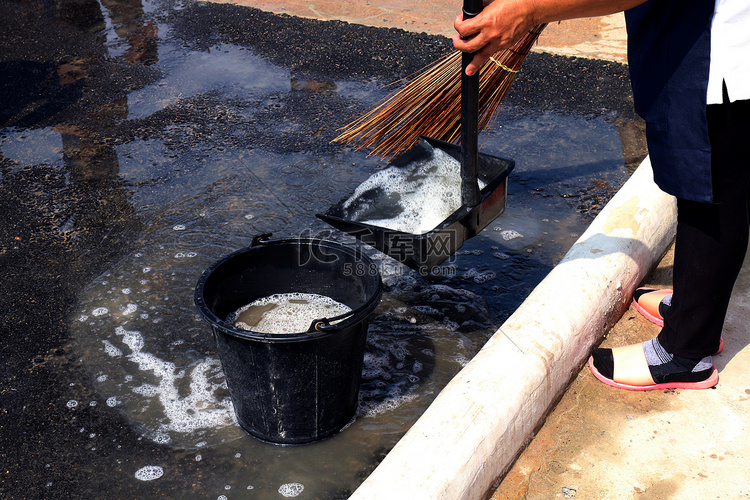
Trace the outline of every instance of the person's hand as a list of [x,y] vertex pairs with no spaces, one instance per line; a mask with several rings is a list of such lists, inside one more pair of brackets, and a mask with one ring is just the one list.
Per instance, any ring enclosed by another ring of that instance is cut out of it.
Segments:
[[462,12],[458,14],[454,23],[457,33],[453,37],[453,43],[455,48],[464,52],[475,53],[473,60],[466,69],[467,75],[474,75],[489,59],[495,53],[513,46],[526,32],[535,26],[533,15],[534,0],[491,0],[484,7],[483,11],[474,18],[464,20]]

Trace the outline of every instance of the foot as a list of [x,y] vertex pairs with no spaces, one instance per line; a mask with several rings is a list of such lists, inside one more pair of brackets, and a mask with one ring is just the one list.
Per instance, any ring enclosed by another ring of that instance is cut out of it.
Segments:
[[[633,297],[633,303],[635,307],[645,318],[661,327],[664,327],[664,316],[671,306],[673,290],[669,289],[655,289],[646,287],[642,287],[635,290]],[[719,347],[715,354],[721,353],[724,346],[724,341],[721,337]]]
[[635,307],[645,318],[659,326],[664,326],[664,316],[670,305],[673,292],[671,289],[664,289],[660,290],[644,287],[635,290],[633,297],[633,302]]
[[715,386],[718,382],[718,373],[709,356],[697,361],[674,356],[663,349],[656,339],[642,343],[611,349],[595,349],[589,360],[589,367],[596,378],[610,386],[631,390],[649,390],[674,388],[685,389],[703,389]]

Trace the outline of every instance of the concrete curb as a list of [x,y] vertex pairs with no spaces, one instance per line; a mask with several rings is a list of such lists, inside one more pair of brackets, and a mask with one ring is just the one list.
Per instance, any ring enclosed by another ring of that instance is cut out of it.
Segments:
[[508,469],[588,357],[591,349],[617,321],[628,306],[632,292],[664,253],[673,240],[676,221],[675,199],[664,193],[654,184],[650,162],[646,159],[559,263],[494,335],[471,362],[445,387],[429,408],[350,498],[357,500],[374,499],[475,500],[487,496],[497,481]]

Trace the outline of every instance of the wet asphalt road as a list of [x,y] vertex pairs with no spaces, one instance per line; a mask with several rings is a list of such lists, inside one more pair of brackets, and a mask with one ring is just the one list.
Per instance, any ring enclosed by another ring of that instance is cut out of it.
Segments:
[[[284,154],[342,150],[344,146],[329,143],[338,127],[362,105],[335,93],[289,93],[280,107],[255,102],[264,109],[242,122],[234,111],[249,104],[238,99],[233,103],[212,92],[198,95],[186,105],[169,107],[143,117],[130,117],[122,105],[128,94],[160,80],[154,65],[162,39],[195,50],[207,50],[223,42],[247,48],[304,82],[347,80],[386,83],[407,76],[450,50],[450,41],[442,37],[273,15],[249,8],[195,2],[161,2],[158,9],[144,10],[139,1],[0,0],[0,132],[54,128],[68,143],[64,166],[41,163],[20,164],[0,154],[0,414],[0,495],[6,498],[149,498],[201,494],[200,477],[217,472],[170,448],[142,440],[117,411],[97,402],[96,392],[79,362],[70,354],[67,318],[84,286],[131,249],[144,224],[129,202],[132,185],[117,174],[114,146],[155,136],[171,143],[175,155],[214,147],[243,145]],[[633,119],[626,68],[618,64],[535,54],[531,54],[506,101],[507,105],[595,116],[613,113],[625,120]],[[110,482],[112,471],[129,470],[135,463],[168,463],[185,474],[169,484]],[[129,44],[115,56],[108,52],[102,6],[110,11],[110,21]],[[276,125],[291,113],[303,125],[280,136]],[[155,35],[156,23],[170,27],[168,34]],[[79,402],[75,412],[68,411],[67,401]]]

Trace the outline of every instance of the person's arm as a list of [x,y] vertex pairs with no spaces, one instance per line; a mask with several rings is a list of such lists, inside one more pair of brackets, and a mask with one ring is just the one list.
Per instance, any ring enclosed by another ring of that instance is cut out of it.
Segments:
[[476,52],[472,62],[467,68],[467,74],[472,75],[496,52],[509,48],[529,30],[539,24],[576,18],[601,16],[623,11],[641,4],[646,0],[490,0],[479,15],[471,19],[463,20],[463,15],[459,12],[454,24],[457,33],[453,38],[454,47],[464,52]]

